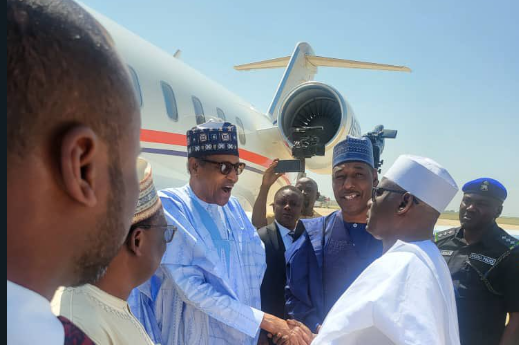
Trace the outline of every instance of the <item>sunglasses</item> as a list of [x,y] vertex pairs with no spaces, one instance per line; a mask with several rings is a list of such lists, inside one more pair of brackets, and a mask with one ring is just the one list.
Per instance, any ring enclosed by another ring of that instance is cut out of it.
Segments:
[[[375,202],[375,198],[378,197],[382,196],[384,192],[403,194],[409,193],[407,191],[390,189],[385,188],[381,187],[372,187],[372,201]],[[414,197],[413,200],[414,203],[417,204],[419,203],[416,197]]]
[[164,234],[164,239],[166,243],[170,243],[174,237],[174,233],[177,231],[177,227],[173,225],[141,225],[138,227],[146,230],[150,229],[155,228],[165,229]]
[[208,163],[214,164],[219,166],[219,170],[223,175],[227,175],[230,174],[233,168],[238,176],[242,173],[246,166],[246,164],[242,162],[237,162],[239,163],[234,164],[230,162],[220,162],[209,160],[204,158],[200,158],[200,161],[201,160]]

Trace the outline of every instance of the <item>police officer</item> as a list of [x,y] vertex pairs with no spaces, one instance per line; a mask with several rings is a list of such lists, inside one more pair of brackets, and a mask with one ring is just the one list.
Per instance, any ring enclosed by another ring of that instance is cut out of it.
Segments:
[[[501,213],[503,203],[507,196],[507,191],[501,183],[491,178],[481,178],[466,183],[462,189],[464,193],[459,212],[461,227],[438,232],[435,236],[436,243],[449,266],[455,290],[459,322],[461,345],[483,344],[488,345],[519,344],[519,242],[496,224],[496,219]],[[505,327],[506,313],[510,316],[509,322]]]

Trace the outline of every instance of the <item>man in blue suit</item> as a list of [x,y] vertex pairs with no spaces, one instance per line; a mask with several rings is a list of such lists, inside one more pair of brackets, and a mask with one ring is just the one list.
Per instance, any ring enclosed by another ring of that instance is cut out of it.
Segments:
[[367,138],[359,138],[348,136],[345,140],[337,144],[333,153],[332,185],[335,198],[341,209],[325,217],[301,220],[298,226],[303,226],[306,230],[286,253],[287,265],[286,308],[289,317],[300,321],[307,325],[313,332],[317,332],[328,312],[342,294],[369,264],[382,254],[382,244],[366,231],[366,221],[367,203],[371,196],[373,186],[378,183],[378,176],[374,164],[372,142]]

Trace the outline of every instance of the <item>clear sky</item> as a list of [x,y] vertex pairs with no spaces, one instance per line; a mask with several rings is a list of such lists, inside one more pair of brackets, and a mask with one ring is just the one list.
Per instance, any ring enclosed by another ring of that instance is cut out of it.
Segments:
[[[232,69],[232,65],[290,55],[298,41],[306,41],[314,48],[315,55],[408,66],[413,73],[321,68],[314,79],[334,86],[352,106],[364,133],[379,124],[399,131],[397,139],[386,142],[383,173],[400,154],[407,153],[430,157],[447,168],[460,187],[470,179],[486,176],[500,180],[508,189],[509,196],[504,205],[503,215],[519,217],[519,1],[411,1],[248,1],[82,0],[89,6],[172,54],[178,49],[182,50],[182,60],[251,103],[258,109],[266,111],[283,74],[283,69],[247,72],[238,72]],[[322,192],[333,198],[329,175],[317,178]],[[457,210],[461,197],[459,193],[447,209]]]

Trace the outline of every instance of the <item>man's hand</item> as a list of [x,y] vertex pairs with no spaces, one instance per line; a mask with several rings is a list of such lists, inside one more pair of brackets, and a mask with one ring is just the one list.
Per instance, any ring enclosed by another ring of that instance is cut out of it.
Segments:
[[274,170],[277,165],[278,165],[279,159],[277,158],[275,159],[274,159],[270,166],[266,169],[263,175],[262,182],[262,186],[270,188],[276,181],[276,180],[284,174],[280,173],[275,173]]
[[304,324],[298,321],[294,320],[287,320],[287,325],[289,326],[290,330],[289,334],[284,334],[278,333],[275,335],[269,334],[269,337],[272,337],[273,341],[276,345],[289,345],[293,344],[302,345],[306,345],[311,343],[315,336]]

